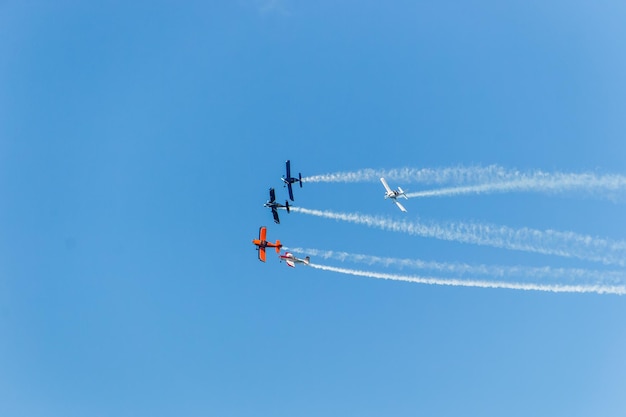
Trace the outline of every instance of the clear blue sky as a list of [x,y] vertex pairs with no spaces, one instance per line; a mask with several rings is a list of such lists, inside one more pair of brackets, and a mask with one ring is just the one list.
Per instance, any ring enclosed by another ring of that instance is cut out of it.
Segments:
[[[287,196],[279,181],[286,158],[305,176],[362,169],[427,168],[498,165],[510,169],[626,175],[626,5],[617,1],[527,1],[413,2],[254,0],[227,2],[51,2],[0,1],[0,416],[459,416],[622,416],[626,407],[626,298],[621,296],[439,286],[357,277],[305,267],[287,268],[270,252],[267,264],[260,263],[250,242],[266,224],[269,236],[289,246],[453,264],[590,269],[625,273],[623,266],[403,234],[302,214],[281,212],[281,224],[276,226],[264,204],[269,187],[276,187],[280,201]],[[620,243],[626,239],[625,199],[579,192],[549,194],[532,192],[411,199],[405,216],[383,198],[382,185],[374,183],[306,183],[295,191],[295,206],[439,224],[459,222],[572,232]],[[312,261],[339,267],[418,276],[419,271],[312,257]],[[413,192],[433,186],[393,183]]]

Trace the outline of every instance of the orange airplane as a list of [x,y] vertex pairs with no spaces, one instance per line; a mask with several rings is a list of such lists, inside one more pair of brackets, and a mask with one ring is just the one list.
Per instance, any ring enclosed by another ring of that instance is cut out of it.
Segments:
[[266,241],[266,226],[261,226],[259,232],[259,239],[253,239],[251,242],[257,246],[259,260],[265,263],[266,259],[266,254],[265,247],[271,247],[275,248],[276,252],[279,253],[282,246],[279,239],[274,243]]

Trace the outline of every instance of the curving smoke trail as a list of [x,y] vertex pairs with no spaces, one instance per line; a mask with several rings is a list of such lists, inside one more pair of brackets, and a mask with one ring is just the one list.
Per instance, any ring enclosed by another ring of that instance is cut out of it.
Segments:
[[551,193],[558,193],[576,190],[580,190],[590,193],[605,193],[614,194],[626,192],[626,176],[613,174],[600,175],[592,173],[575,173],[547,172],[539,170],[524,172],[517,170],[508,170],[495,164],[487,167],[480,166],[437,168],[424,168],[420,169],[408,168],[385,170],[366,169],[349,172],[341,172],[312,176],[302,179],[306,182],[341,182],[345,183],[362,182],[377,182],[381,176],[400,183],[445,184],[456,185],[445,189],[407,193],[407,197],[426,197],[518,191],[531,191]]
[[350,275],[380,279],[400,281],[433,285],[459,286],[466,287],[493,288],[533,291],[541,291],[563,293],[588,293],[626,295],[626,287],[622,285],[611,286],[607,285],[576,285],[520,283],[510,282],[465,279],[451,279],[400,275],[342,268],[310,263],[309,266],[317,269]]
[[528,228],[514,229],[509,227],[485,224],[454,222],[441,224],[400,221],[378,216],[372,216],[356,213],[341,213],[330,211],[313,210],[300,207],[293,207],[291,211],[324,218],[364,225],[390,231],[401,232],[411,235],[510,249],[572,258],[576,258],[609,264],[624,266],[626,262],[626,241],[615,241],[568,232],[549,230],[544,231]]

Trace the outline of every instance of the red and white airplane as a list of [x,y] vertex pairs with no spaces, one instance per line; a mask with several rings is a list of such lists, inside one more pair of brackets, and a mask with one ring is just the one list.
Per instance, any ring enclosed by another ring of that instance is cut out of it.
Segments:
[[402,212],[407,212],[403,205],[398,202],[397,199],[399,197],[403,197],[408,200],[408,198],[403,190],[399,186],[397,190],[392,190],[387,183],[385,179],[381,177],[380,180],[386,190],[385,199],[389,198],[395,203]]
[[279,253],[282,246],[280,240],[276,240],[275,244],[266,240],[267,231],[265,226],[261,226],[259,232],[259,239],[253,239],[251,242],[257,246],[259,260],[265,263],[266,259],[266,248],[271,247],[275,248],[276,252]]
[[298,258],[293,255],[293,254],[289,252],[285,252],[285,253],[280,255],[281,263],[284,259],[285,260],[288,266],[291,267],[295,267],[295,264],[300,263],[305,265],[309,265],[310,259],[309,255],[303,259]]

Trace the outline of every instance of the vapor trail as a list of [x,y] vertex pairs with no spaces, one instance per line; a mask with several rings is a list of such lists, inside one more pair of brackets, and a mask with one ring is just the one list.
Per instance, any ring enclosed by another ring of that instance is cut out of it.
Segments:
[[385,267],[394,266],[400,268],[409,268],[434,271],[441,273],[462,276],[467,274],[473,276],[487,276],[491,278],[509,279],[516,277],[523,279],[550,279],[555,280],[559,279],[595,281],[598,285],[610,279],[613,283],[626,281],[626,271],[604,271],[579,268],[556,268],[548,266],[541,267],[486,265],[471,265],[464,263],[450,263],[401,258],[383,257],[337,251],[322,250],[307,248],[290,247],[285,249],[298,254],[304,254],[319,258],[337,260],[342,262],[347,261],[372,265],[381,265]]
[[478,194],[499,193],[521,191],[536,191],[556,193],[579,189],[585,190],[589,192],[597,192],[602,191],[617,192],[626,188],[621,178],[597,177],[586,177],[580,176],[576,178],[528,178],[503,182],[492,182],[475,185],[452,187],[408,193],[405,195],[410,198],[422,197],[434,197],[453,196],[467,194]]
[[448,184],[456,186],[437,190],[432,190],[420,192],[407,193],[407,197],[422,197],[445,196],[474,193],[485,193],[519,191],[534,191],[556,193],[574,190],[581,190],[592,193],[605,192],[617,193],[626,191],[626,176],[613,174],[600,175],[593,173],[576,173],[548,172],[537,170],[524,172],[517,170],[508,170],[495,164],[487,167],[480,166],[437,168],[424,168],[420,169],[410,168],[384,170],[366,169],[349,172],[339,172],[302,178],[306,182],[342,182],[346,183],[361,182],[377,182],[382,177],[405,184],[410,183],[435,184],[441,185]]
[[462,183],[470,183],[483,182],[498,177],[506,176],[509,173],[503,168],[494,165],[486,167],[475,166],[471,167],[425,168],[418,169],[412,168],[406,168],[386,170],[382,169],[365,169],[354,171],[348,171],[304,177],[302,181],[309,182],[342,182],[346,183],[361,182],[377,182],[381,176],[391,180],[396,180],[406,182],[413,182],[429,184]]
[[350,275],[374,278],[434,285],[460,286],[467,287],[490,288],[511,289],[518,290],[555,292],[611,294],[622,295],[626,294],[626,286],[588,285],[568,285],[554,284],[550,285],[526,283],[503,282],[480,280],[473,280],[449,279],[400,275],[391,274],[341,268],[311,263],[309,266],[317,269]]
[[365,225],[385,230],[405,233],[412,235],[487,246],[581,259],[624,266],[626,262],[626,241],[613,241],[596,237],[581,235],[571,232],[562,232],[551,230],[542,231],[528,228],[515,229],[504,226],[472,223],[449,223],[445,224],[398,221],[378,216],[372,216],[355,213],[340,213],[329,211],[313,210],[300,207],[292,207],[292,211],[324,218]]

